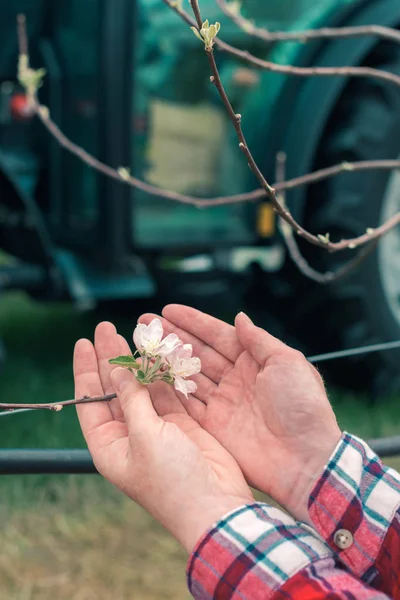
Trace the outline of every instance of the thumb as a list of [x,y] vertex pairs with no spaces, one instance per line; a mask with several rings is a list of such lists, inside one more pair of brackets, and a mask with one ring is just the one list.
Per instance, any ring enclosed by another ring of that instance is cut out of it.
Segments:
[[152,403],[147,387],[139,383],[131,371],[121,368],[117,368],[111,372],[111,380],[119,399],[120,403],[128,429],[129,435],[133,435],[144,432],[149,433],[158,424],[159,420]]
[[235,319],[235,326],[238,339],[243,347],[259,364],[263,366],[271,355],[278,352],[290,351],[290,349],[282,342],[264,330],[256,326],[245,313],[240,312]]

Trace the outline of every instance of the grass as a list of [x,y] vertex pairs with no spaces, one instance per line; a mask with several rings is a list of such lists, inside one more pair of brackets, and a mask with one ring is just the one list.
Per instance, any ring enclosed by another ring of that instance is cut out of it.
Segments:
[[[0,563],[0,596],[9,600],[52,600],[55,596],[60,600],[183,600],[189,597],[184,581],[185,555],[176,542],[140,508],[125,498],[97,476],[35,476],[0,477],[0,516],[2,524]],[[97,314],[78,314],[68,305],[48,306],[27,300],[24,296],[12,293],[0,299],[0,331],[10,356],[0,375],[0,388],[3,401],[55,401],[72,397],[71,359],[74,342],[80,337],[92,336],[94,326],[101,317]],[[85,447],[74,408],[57,413],[29,413],[0,418],[1,447],[50,448]],[[366,438],[395,434],[399,431],[400,413],[396,397],[378,406],[369,406],[364,398],[332,393],[332,399],[342,427]],[[127,335],[131,332],[140,308],[136,306],[128,318],[117,317],[119,331]],[[400,459],[392,459],[391,464],[400,470]]]

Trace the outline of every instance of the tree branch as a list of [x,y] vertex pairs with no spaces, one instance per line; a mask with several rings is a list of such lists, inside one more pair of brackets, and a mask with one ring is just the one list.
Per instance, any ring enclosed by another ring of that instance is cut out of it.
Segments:
[[59,412],[66,406],[99,402],[108,402],[118,397],[115,393],[114,394],[110,394],[99,397],[91,397],[85,396],[81,398],[64,401],[63,402],[51,403],[22,404],[18,403],[0,403],[0,410],[7,411],[11,411],[20,409],[43,410],[49,410],[55,412]]
[[243,17],[240,11],[240,6],[226,0],[216,0],[217,4],[226,16],[242,30],[251,36],[259,38],[267,43],[293,41],[307,42],[311,40],[320,39],[344,39],[359,37],[373,36],[400,44],[400,31],[385,26],[373,25],[333,28],[321,28],[309,30],[297,31],[268,31],[267,29],[258,27],[250,20]]
[[[206,207],[248,201],[254,201],[266,196],[271,202],[279,216],[293,228],[295,233],[314,245],[333,252],[348,248],[352,249],[378,239],[400,222],[400,213],[396,214],[386,223],[375,229],[370,229],[363,235],[353,239],[330,242],[328,235],[314,235],[304,229],[293,217],[288,209],[282,206],[276,196],[276,192],[310,184],[346,171],[357,171],[373,169],[391,169],[400,167],[400,161],[365,161],[353,163],[346,162],[277,184],[276,189],[268,183],[259,169],[247,145],[241,126],[241,116],[235,114],[222,84],[215,61],[213,51],[207,53],[213,75],[212,81],[217,88],[238,136],[240,148],[246,157],[250,166],[262,188],[249,193],[204,199],[160,189],[131,176],[126,169],[115,169],[103,163],[67,138],[51,118],[49,109],[39,103],[36,90],[27,89],[29,100],[35,113],[52,136],[66,149],[88,165],[109,177],[128,184],[143,191],[166,199],[202,207]],[[26,32],[26,23],[24,15],[18,15],[18,35],[20,59],[25,56],[24,68],[30,73],[28,43]],[[191,2],[197,6],[196,22],[183,11],[171,4],[171,0],[162,0],[188,23],[197,25],[200,30],[202,24],[197,2]],[[221,45],[221,41],[216,37],[215,43]]]
[[[357,77],[367,77],[382,80],[400,86],[400,76],[395,74],[368,67],[300,67],[288,65],[282,65],[261,59],[253,55],[249,52],[245,50],[241,50],[225,42],[219,38],[215,38],[215,45],[221,50],[261,70],[293,76],[308,77],[312,76]],[[181,17],[185,22],[191,26],[196,26],[196,22],[182,9],[172,0],[164,0],[162,1]]]
[[[279,229],[287,247],[289,255],[301,273],[310,279],[321,284],[327,284],[338,280],[348,275],[353,269],[357,268],[368,255],[376,248],[377,244],[376,240],[366,245],[358,252],[356,256],[341,267],[337,271],[322,273],[316,270],[310,265],[302,254],[295,238],[293,230],[288,224],[279,217]],[[276,181],[278,182],[277,189],[280,182],[285,180],[286,162],[286,154],[283,152],[278,152],[276,159]],[[279,200],[282,206],[286,206],[285,189],[279,195]]]
[[[62,147],[92,168],[109,177],[146,193],[171,201],[191,205],[202,208],[246,202],[254,202],[265,196],[265,190],[257,189],[247,193],[209,198],[202,198],[163,189],[152,185],[129,174],[121,176],[120,171],[105,164],[91,155],[81,147],[69,140],[52,119],[48,110],[43,106],[39,104],[36,97],[33,107],[36,114],[46,129]],[[316,171],[302,176],[278,183],[275,188],[279,191],[289,190],[314,183],[349,171],[354,172],[369,170],[387,170],[400,169],[400,160],[377,160],[373,161],[346,162]]]
[[[367,244],[378,238],[400,223],[400,212],[395,215],[384,224],[375,229],[368,229],[366,233],[353,239],[331,242],[328,235],[314,235],[301,226],[295,219],[287,207],[283,207],[277,198],[276,191],[267,181],[258,166],[247,144],[241,125],[241,115],[235,113],[223,85],[215,59],[213,46],[205,46],[205,50],[212,74],[211,81],[215,86],[218,92],[236,132],[239,142],[239,147],[245,156],[250,168],[278,215],[294,229],[295,233],[314,245],[335,252],[345,249],[354,249],[360,245]],[[189,0],[195,17],[197,30],[200,32],[203,23],[199,7],[198,0]]]

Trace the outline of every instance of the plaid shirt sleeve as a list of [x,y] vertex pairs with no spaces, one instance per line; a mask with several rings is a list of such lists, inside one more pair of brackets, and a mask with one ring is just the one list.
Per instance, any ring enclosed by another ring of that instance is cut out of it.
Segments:
[[336,558],[326,543],[310,528],[305,528],[277,508],[261,503],[246,505],[227,515],[205,534],[196,547],[189,561],[187,573],[189,590],[196,600],[316,600],[322,599],[339,600],[388,600],[387,596],[367,586],[350,574]]
[[[376,455],[365,442],[351,435],[344,433],[321,477],[314,488],[309,501],[309,514],[316,529],[345,567],[358,579],[396,599],[400,599],[400,475],[392,469],[385,467]],[[344,530],[349,533],[351,542],[347,548],[343,549],[338,548],[338,530]]]

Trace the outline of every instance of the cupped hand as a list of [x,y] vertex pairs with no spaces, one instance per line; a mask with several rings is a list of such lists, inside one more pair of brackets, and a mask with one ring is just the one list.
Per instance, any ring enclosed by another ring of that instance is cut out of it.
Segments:
[[[74,354],[75,397],[98,396],[116,391],[119,397],[109,403],[83,404],[77,406],[81,427],[96,467],[101,474],[124,493],[140,504],[168,529],[190,552],[203,533],[217,520],[230,511],[244,504],[254,501],[240,469],[230,454],[190,416],[169,387],[163,384],[154,384],[151,391],[139,383],[129,371],[111,366],[108,359],[130,352],[128,345],[111,323],[102,323],[96,329],[94,347],[89,340],[82,339],[77,342]],[[150,398],[150,392],[163,399],[159,404],[158,415]]]
[[[186,399],[179,393],[179,399],[188,414],[217,439],[234,457],[251,485],[271,496],[297,519],[310,523],[307,504],[313,486],[322,473],[325,464],[341,437],[341,433],[326,394],[322,379],[317,371],[303,355],[254,325],[243,312],[238,315],[234,327],[189,307],[169,304],[163,311],[164,333],[177,333],[182,340],[193,345],[193,353],[202,360],[202,372],[193,378],[198,386],[196,394]],[[156,405],[165,401],[163,388],[158,388],[153,396]],[[148,323],[155,315],[143,315],[139,321]]]

